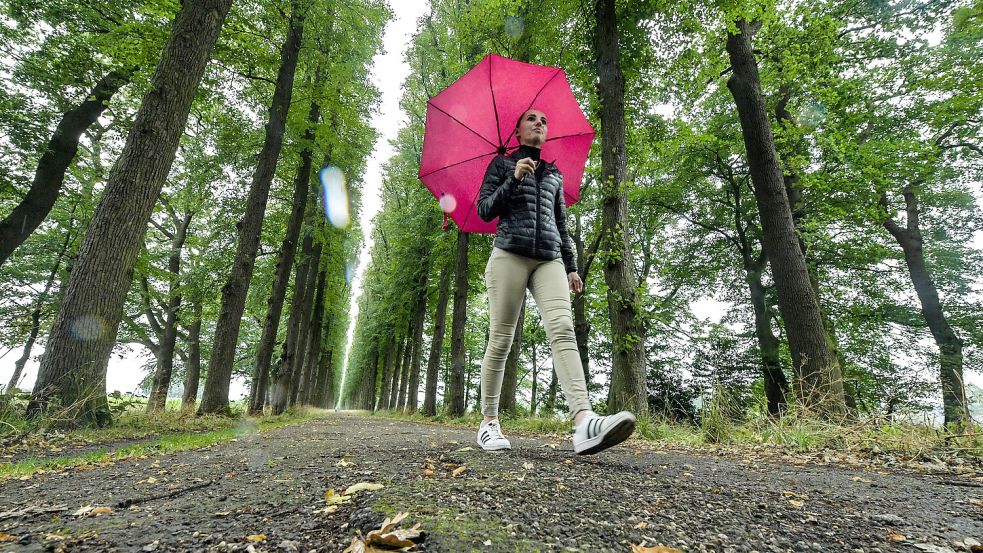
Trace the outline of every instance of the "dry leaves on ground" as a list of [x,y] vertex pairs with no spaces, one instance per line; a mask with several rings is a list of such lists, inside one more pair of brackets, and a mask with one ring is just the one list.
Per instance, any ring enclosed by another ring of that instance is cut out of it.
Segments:
[[73,516],[80,517],[100,516],[102,515],[111,513],[112,511],[111,507],[101,506],[96,506],[88,505],[80,508],[73,514]]
[[644,541],[642,545],[631,544],[632,553],[683,553],[680,549],[675,548],[662,545],[650,546],[644,546]]
[[351,544],[342,553],[369,553],[387,551],[412,551],[424,534],[419,529],[421,525],[417,524],[411,528],[399,529],[400,523],[410,514],[404,511],[391,519],[386,517],[379,529],[370,531],[364,538],[359,534],[353,537]]

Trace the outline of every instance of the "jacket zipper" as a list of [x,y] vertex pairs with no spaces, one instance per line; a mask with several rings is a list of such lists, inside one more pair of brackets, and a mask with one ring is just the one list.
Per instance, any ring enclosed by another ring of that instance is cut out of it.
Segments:
[[539,237],[540,223],[541,201],[541,183],[534,173],[533,177],[536,183],[536,220],[534,238],[534,249],[533,256],[539,256]]

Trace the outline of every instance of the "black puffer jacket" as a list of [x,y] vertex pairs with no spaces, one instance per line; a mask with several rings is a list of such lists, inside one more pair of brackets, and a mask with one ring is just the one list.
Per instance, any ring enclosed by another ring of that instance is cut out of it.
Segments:
[[489,165],[484,177],[478,200],[478,214],[484,220],[489,222],[499,216],[494,246],[521,255],[537,259],[550,260],[562,257],[567,273],[577,271],[574,244],[567,231],[562,174],[555,165],[543,161],[535,174],[528,175],[519,183],[514,177],[516,163],[530,151],[524,146],[511,154],[496,156]]

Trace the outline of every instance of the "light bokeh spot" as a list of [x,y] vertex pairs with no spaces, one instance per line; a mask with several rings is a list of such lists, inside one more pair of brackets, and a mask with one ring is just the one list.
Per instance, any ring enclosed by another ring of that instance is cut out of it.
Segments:
[[439,201],[439,205],[443,212],[447,213],[451,213],[456,210],[457,204],[456,197],[452,194],[445,193],[441,197]]
[[518,39],[524,32],[524,19],[520,16],[508,16],[505,18],[504,29],[507,35],[514,39]]
[[347,228],[350,223],[349,199],[344,171],[335,166],[326,166],[320,170],[319,174],[323,198],[323,203],[325,214],[329,222],[335,227],[341,229]]
[[106,325],[102,318],[93,314],[78,316],[70,324],[70,331],[74,338],[81,341],[90,341],[99,339],[104,333],[106,329]]

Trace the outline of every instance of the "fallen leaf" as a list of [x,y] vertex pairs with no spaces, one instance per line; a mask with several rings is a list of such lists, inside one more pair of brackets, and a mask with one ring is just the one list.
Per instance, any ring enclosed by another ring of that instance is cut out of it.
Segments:
[[45,535],[44,539],[47,540],[56,540],[60,541],[66,539],[66,536],[58,534],[57,534],[50,533]]
[[454,469],[451,474],[452,477],[456,477],[458,476],[467,470],[467,466],[465,464]]
[[642,521],[640,522],[634,526],[634,529],[643,529],[647,527],[648,523],[646,521]]
[[216,512],[212,514],[215,516],[220,517],[224,517],[230,515],[231,513],[230,511],[226,511],[224,512]]
[[851,479],[854,481],[866,483],[872,483],[872,480],[864,478],[857,476],[856,476]]
[[431,478],[435,476],[434,470],[430,469],[425,469],[422,474],[422,476],[429,478]]
[[338,510],[338,505],[329,505],[321,509],[315,510],[314,513],[323,514],[332,514]]
[[245,539],[250,542],[255,543],[266,541],[267,538],[265,534],[254,534],[248,535]]
[[564,462],[564,464],[573,464],[573,461],[570,459],[566,459]]
[[157,483],[157,479],[153,477],[148,477],[147,479],[136,482],[139,484],[145,484],[143,483],[149,484],[153,484]]
[[342,495],[353,495],[361,491],[374,491],[382,488],[385,486],[383,484],[363,482],[352,485],[344,491]]
[[467,452],[472,451],[475,449],[473,447],[467,446],[456,450],[456,452]]
[[336,466],[343,467],[345,467],[352,466],[354,463],[349,462],[344,459],[340,459],[336,465]]
[[345,495],[341,494],[341,495],[335,493],[334,489],[330,489],[325,492],[324,497],[325,501],[330,505],[336,505],[344,503],[350,500],[352,497]]
[[533,463],[529,462],[524,462],[523,464],[523,468],[527,470],[532,470],[534,467]]
[[895,532],[889,532],[886,537],[887,540],[893,542],[901,542],[907,539],[905,535]]
[[16,541],[18,538],[15,536],[7,533],[1,532],[0,533],[0,542],[3,542]]
[[691,477],[693,476],[692,473],[688,472],[682,472],[680,475],[684,477]]
[[648,546],[631,544],[632,553],[683,553],[681,550],[663,545],[652,546]]
[[111,508],[103,506],[95,507],[91,505],[87,505],[80,508],[72,515],[77,517],[98,516],[113,512]]
[[969,499],[968,502],[969,503],[976,506],[981,507],[983,507],[983,500],[975,499]]
[[804,508],[803,507],[805,503],[803,500],[789,499],[789,503],[794,507],[798,509]]

